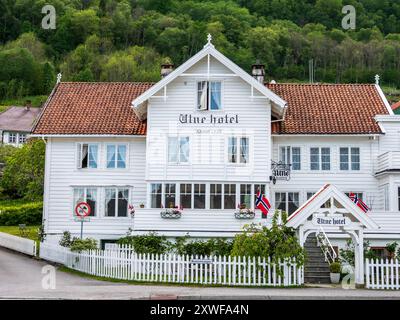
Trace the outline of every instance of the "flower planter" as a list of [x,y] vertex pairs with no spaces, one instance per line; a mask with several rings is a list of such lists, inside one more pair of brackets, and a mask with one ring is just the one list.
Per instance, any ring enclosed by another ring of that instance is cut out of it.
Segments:
[[182,212],[176,209],[166,209],[168,210],[161,211],[160,214],[161,218],[166,219],[177,219],[181,218]]
[[255,212],[249,209],[241,209],[235,212],[235,218],[238,219],[254,219],[255,217]]
[[340,281],[340,273],[330,273],[330,277],[331,283],[336,284],[338,284]]

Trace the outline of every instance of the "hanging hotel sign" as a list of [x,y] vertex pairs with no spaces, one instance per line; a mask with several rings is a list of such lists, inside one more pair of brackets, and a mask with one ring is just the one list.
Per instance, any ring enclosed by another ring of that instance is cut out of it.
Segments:
[[326,227],[333,226],[331,227],[338,226],[345,226],[350,224],[350,219],[341,215],[332,215],[314,214],[313,217],[312,222],[314,225],[323,226],[328,226]]
[[232,115],[224,114],[226,115],[217,115],[211,114],[208,116],[195,116],[191,114],[180,114],[179,117],[179,122],[182,124],[209,124],[213,125],[224,124],[239,124],[239,118],[238,114]]

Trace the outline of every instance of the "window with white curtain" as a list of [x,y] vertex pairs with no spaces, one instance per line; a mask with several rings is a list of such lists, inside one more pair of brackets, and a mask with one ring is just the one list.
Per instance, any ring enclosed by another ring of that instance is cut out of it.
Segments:
[[128,213],[128,209],[129,189],[123,188],[105,188],[105,217],[127,217]]
[[107,168],[117,168],[121,169],[126,168],[126,160],[127,146],[123,144],[115,144],[109,145],[111,144],[107,145]]
[[90,216],[96,216],[97,206],[97,188],[85,187],[81,187],[77,188],[74,188],[73,192],[74,194],[74,209],[79,202],[85,202],[89,205],[91,209],[89,217]]
[[228,162],[231,163],[240,163],[245,164],[249,163],[249,138],[247,137],[229,137],[228,140]]
[[81,143],[77,144],[78,149],[77,154],[78,152],[78,168],[97,168],[98,166],[98,144],[92,144]]
[[189,137],[169,137],[168,140],[168,162],[171,163],[187,163],[189,162],[190,150],[190,141]]
[[197,84],[197,110],[221,110],[222,108],[221,98],[222,92],[221,88],[222,86],[220,81],[199,81]]

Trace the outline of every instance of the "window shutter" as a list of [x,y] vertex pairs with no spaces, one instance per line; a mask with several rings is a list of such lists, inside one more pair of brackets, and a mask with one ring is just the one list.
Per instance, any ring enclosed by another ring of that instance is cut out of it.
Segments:
[[83,144],[79,143],[77,145],[77,168],[80,169],[82,168],[82,145]]

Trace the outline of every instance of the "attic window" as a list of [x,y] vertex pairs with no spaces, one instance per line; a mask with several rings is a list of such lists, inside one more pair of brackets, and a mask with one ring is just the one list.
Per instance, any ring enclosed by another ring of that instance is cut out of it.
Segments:
[[197,84],[197,110],[222,110],[221,97],[221,81],[199,81]]

